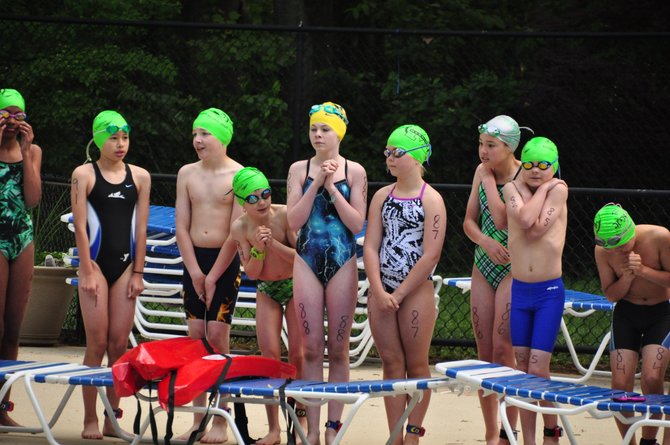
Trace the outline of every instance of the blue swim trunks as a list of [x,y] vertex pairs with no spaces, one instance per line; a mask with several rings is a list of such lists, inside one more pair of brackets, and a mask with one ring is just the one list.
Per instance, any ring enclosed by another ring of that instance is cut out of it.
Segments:
[[565,290],[562,278],[559,278],[542,282],[528,283],[513,279],[511,293],[511,312],[510,319],[512,344],[516,347],[527,347],[552,353],[558,333],[563,312],[565,299]]

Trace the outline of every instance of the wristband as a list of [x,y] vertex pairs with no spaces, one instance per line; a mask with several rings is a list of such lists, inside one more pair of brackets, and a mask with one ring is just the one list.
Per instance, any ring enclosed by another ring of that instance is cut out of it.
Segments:
[[251,247],[250,252],[250,257],[252,258],[260,261],[264,260],[266,256],[266,252],[257,250],[255,247]]
[[142,271],[137,271],[133,270],[133,273],[136,274],[142,274],[142,276],[144,272]]
[[337,196],[334,194],[330,194],[330,198],[329,201],[331,204],[335,204]]

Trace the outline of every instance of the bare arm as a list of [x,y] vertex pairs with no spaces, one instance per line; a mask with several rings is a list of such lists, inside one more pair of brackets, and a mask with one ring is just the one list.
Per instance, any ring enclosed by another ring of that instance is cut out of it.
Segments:
[[350,162],[351,190],[349,202],[344,198],[334,184],[331,175],[330,180],[326,180],[325,185],[328,192],[335,200],[334,204],[340,218],[346,227],[355,234],[360,232],[363,228],[366,216],[367,198],[367,179],[366,172],[360,164]]
[[302,184],[304,181],[301,172],[306,170],[306,165],[304,161],[299,161],[290,166],[287,182],[287,218],[289,226],[292,230],[297,231],[306,223],[310,215],[315,197],[319,187],[314,181],[303,195]]
[[244,217],[236,220],[231,224],[230,238],[233,243],[237,246],[237,250],[240,255],[241,263],[247,276],[251,279],[256,279],[260,276],[263,266],[263,261],[261,261],[251,258],[249,252],[252,246],[252,240],[248,240],[246,236],[247,231],[246,220]]
[[380,264],[379,255],[383,233],[381,214],[381,209],[383,202],[389,194],[390,187],[386,186],[375,193],[371,202],[368,215],[368,219],[363,250],[363,256],[366,276],[370,284],[370,289],[373,294],[377,295],[381,295],[384,291],[381,279]]
[[644,265],[640,256],[634,252],[629,253],[628,265],[629,269],[634,273],[634,275],[662,287],[670,288],[670,233],[664,227],[655,237],[654,242],[659,248],[659,256],[661,268],[657,269]]
[[601,284],[601,288],[604,295],[610,302],[616,302],[626,297],[629,291],[635,277],[632,271],[626,271],[618,278],[616,272],[608,260],[609,256],[603,247],[596,246],[594,254]]
[[560,181],[552,188],[548,190],[547,195],[538,219],[528,231],[528,238],[532,240],[541,238],[559,219],[561,215],[566,209],[566,203],[568,196],[568,189],[564,182]]
[[530,197],[527,201],[524,200],[518,187],[514,181],[507,184],[503,189],[507,207],[508,217],[513,219],[521,229],[530,229],[539,219],[550,185],[554,179],[552,180],[539,186],[537,190]]
[[500,196],[493,172],[488,168],[481,164],[477,171],[481,172],[480,173],[481,182],[486,195],[489,209],[497,230],[503,230],[507,228],[507,216],[505,203],[503,201]]
[[277,254],[280,258],[288,262],[292,263],[294,259],[296,252],[295,248],[290,246],[285,245],[278,241],[274,240],[269,244],[268,248],[273,250],[273,252]]
[[[469,197],[467,202],[466,211],[463,224],[463,230],[467,237],[476,244],[481,246],[486,240],[487,236],[483,234],[479,223],[481,215],[480,213],[479,196],[478,190],[480,182],[479,175],[475,172]],[[482,166],[480,165],[477,170]]]
[[42,151],[39,146],[32,144],[34,137],[32,127],[24,121],[19,123],[19,134],[21,135],[20,146],[23,162],[23,192],[26,205],[29,208],[35,207],[39,202],[41,198],[41,174]]
[[402,283],[393,293],[398,302],[401,302],[407,295],[411,293],[421,284],[427,279],[435,268],[440,258],[447,227],[447,216],[444,202],[440,194],[431,187],[426,190],[423,200],[425,215],[423,244],[424,254],[414,266]]
[[144,289],[142,273],[136,273],[143,271],[146,253],[147,227],[149,211],[151,183],[151,178],[149,174],[146,170],[135,167],[131,167],[133,170],[133,174],[138,192],[138,198],[136,206],[135,245],[136,246],[132,277],[129,283],[128,296],[130,298],[137,297]]
[[98,288],[97,284],[92,280],[92,276],[94,269],[92,262],[90,251],[90,241],[87,232],[87,197],[89,189],[91,188],[94,180],[92,176],[91,166],[85,165],[76,168],[73,172],[71,180],[71,206],[72,206],[75,241],[77,247],[79,260],[79,286],[83,292],[97,295]]
[[188,187],[189,166],[188,165],[181,168],[177,176],[177,187],[175,207],[175,214],[176,236],[178,247],[185,266],[191,276],[203,275],[194,253],[194,247],[190,236],[191,216],[191,205]]

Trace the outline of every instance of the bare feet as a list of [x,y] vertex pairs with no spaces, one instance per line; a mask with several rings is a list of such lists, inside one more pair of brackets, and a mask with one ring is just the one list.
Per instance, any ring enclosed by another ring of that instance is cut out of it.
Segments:
[[200,440],[201,443],[216,444],[223,443],[227,442],[228,438],[227,433],[227,424],[226,420],[222,417],[218,416],[214,416],[212,427],[209,431],[202,436]]
[[338,432],[338,431],[332,428],[326,428],[325,431],[325,441],[326,445],[332,444]]
[[111,419],[105,417],[103,428],[102,432],[103,436],[124,438],[133,436],[134,435],[127,432],[128,431],[121,430],[121,435],[115,430],[114,425]]
[[21,426],[11,418],[6,411],[0,411],[0,425],[5,426],[12,426],[10,427]]
[[308,433],[307,438],[309,444],[312,445],[320,445],[320,439],[319,434],[317,431],[316,435]]
[[404,440],[403,445],[418,445],[420,436],[416,434],[408,434],[410,433],[406,434]]
[[281,431],[271,430],[266,436],[260,439],[255,442],[256,445],[277,445],[281,443]]
[[102,440],[103,436],[100,431],[97,418],[96,419],[86,420],[84,422],[84,428],[82,431],[81,436],[83,439]]
[[[193,424],[189,430],[178,437],[177,440],[184,441],[188,441],[192,433],[197,430],[199,426],[199,421],[198,424]],[[200,433],[198,438],[197,436],[196,438],[196,442],[200,438],[206,433],[207,429],[205,429],[205,431]]]

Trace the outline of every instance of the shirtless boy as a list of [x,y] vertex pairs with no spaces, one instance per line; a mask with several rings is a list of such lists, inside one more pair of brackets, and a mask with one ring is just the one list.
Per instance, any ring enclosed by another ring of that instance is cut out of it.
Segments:
[[[201,112],[193,123],[193,146],[200,161],[183,166],[178,172],[176,206],[176,233],[178,246],[185,266],[183,281],[184,302],[190,338],[207,338],[214,348],[223,353],[228,353],[230,328],[240,282],[240,262],[231,242],[233,254],[222,247],[228,237],[231,224],[241,213],[241,206],[234,204],[234,197],[225,193],[232,188],[233,175],[243,167],[227,155],[227,147],[233,135],[233,123],[227,114],[214,107]],[[202,443],[222,443],[227,441],[226,421],[221,417],[214,417],[212,428],[201,437]],[[187,439],[192,431],[197,429],[204,415],[199,413],[194,415],[194,423],[190,431],[184,434],[180,439]],[[205,394],[196,398],[194,403],[204,405]]]
[[[545,137],[535,137],[526,143],[521,153],[521,169],[518,177],[505,185],[503,190],[508,219],[509,249],[512,275],[511,334],[518,369],[534,375],[549,378],[550,360],[562,317],[564,302],[564,288],[562,280],[562,254],[566,238],[568,189],[565,182],[553,177],[559,169],[557,146]],[[525,445],[535,445],[536,412],[520,409],[522,431]],[[544,425],[543,444],[557,444],[563,430],[557,425],[557,415],[543,415]]]
[[[654,225],[636,225],[626,210],[617,204],[611,203],[599,209],[594,219],[595,249],[594,253],[604,296],[616,305],[612,315],[612,339],[610,343],[610,359],[612,375],[612,388],[628,391],[633,391],[636,370],[641,350],[642,362],[640,386],[644,394],[662,394],[664,378],[670,357],[668,349],[670,342],[670,233],[665,227]],[[643,427],[640,445],[655,445],[658,427]],[[622,437],[628,432],[629,426],[615,419]]]
[[[237,243],[244,269],[249,278],[257,280],[257,337],[262,355],[281,361],[281,333],[284,313],[287,321],[289,362],[297,367],[299,377],[303,357],[301,336],[297,316],[293,306],[293,263],[295,251],[296,233],[289,228],[285,205],[272,204],[270,185],[263,173],[254,167],[245,167],[236,174],[233,180],[233,190],[238,203],[243,206],[245,213],[232,223],[231,230],[231,238]],[[274,405],[266,405],[269,427],[269,434],[255,443],[261,445],[273,445],[281,442],[281,432],[278,415],[278,408]],[[295,411],[304,418],[305,410],[300,408]]]

